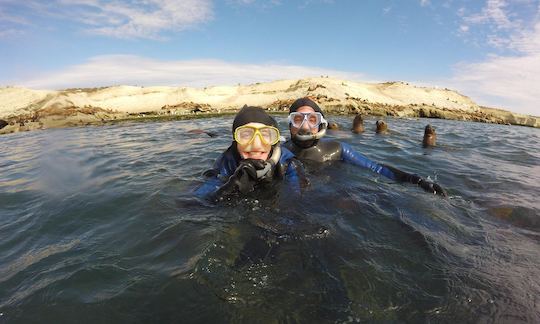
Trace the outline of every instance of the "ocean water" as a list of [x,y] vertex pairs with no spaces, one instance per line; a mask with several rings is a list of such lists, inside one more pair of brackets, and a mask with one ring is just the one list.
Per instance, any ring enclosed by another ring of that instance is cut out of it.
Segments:
[[[429,194],[412,185],[396,183],[371,172],[339,162],[321,165],[306,164],[310,184],[301,197],[289,193],[286,181],[278,183],[271,191],[212,203],[195,199],[190,192],[204,181],[201,175],[230,143],[232,117],[149,123],[127,123],[96,127],[68,128],[0,136],[0,323],[349,323],[354,322],[519,323],[540,323],[540,131],[532,128],[426,119],[386,119],[391,130],[387,135],[375,134],[374,118],[366,119],[366,133],[357,135],[349,133],[352,117],[329,116],[344,128],[340,131],[329,131],[328,137],[348,143],[371,159],[436,181],[449,191],[448,199]],[[431,122],[439,134],[436,148],[421,147],[424,126]],[[218,137],[189,133],[193,128],[215,131]],[[284,134],[288,137],[285,118],[277,116]]]

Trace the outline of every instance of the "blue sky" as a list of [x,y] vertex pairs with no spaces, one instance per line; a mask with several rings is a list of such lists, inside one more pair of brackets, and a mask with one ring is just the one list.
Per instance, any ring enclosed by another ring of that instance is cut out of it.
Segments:
[[540,0],[296,0],[112,0],[0,0],[0,86],[14,85],[40,89],[105,86],[123,84],[145,86],[157,85],[192,86],[230,85],[322,75],[367,82],[404,81],[419,85],[445,87],[457,90],[481,104],[540,116],[540,26]]

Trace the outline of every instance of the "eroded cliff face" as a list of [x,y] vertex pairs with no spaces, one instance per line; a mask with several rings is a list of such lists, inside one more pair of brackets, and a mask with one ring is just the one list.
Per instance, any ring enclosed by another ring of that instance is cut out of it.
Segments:
[[322,77],[297,80],[285,80],[247,85],[200,88],[144,87],[121,86],[85,89],[70,89],[59,91],[48,91],[19,88],[0,88],[0,134],[48,128],[80,125],[99,124],[109,121],[149,117],[178,118],[187,118],[204,114],[234,112],[245,104],[260,106],[272,111],[285,111],[295,99],[306,96],[313,97],[328,113],[359,114],[382,116],[438,118],[540,127],[540,118],[512,113],[507,111],[479,106],[469,98],[452,90],[421,87],[402,82],[364,83]]

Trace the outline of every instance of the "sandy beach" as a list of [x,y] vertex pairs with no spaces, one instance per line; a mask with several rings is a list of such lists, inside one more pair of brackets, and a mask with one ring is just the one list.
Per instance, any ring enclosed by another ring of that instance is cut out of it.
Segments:
[[241,108],[244,104],[260,106],[270,111],[284,111],[297,98],[307,96],[313,98],[329,113],[405,117],[423,117],[540,127],[540,118],[510,112],[504,110],[480,106],[468,97],[449,89],[422,87],[403,82],[363,83],[324,77],[295,80],[284,80],[246,85],[209,87],[205,88],[115,86],[111,87],[58,90],[36,90],[14,87],[0,88],[0,134],[68,126],[99,124],[114,121],[148,118],[186,118],[199,117],[209,114],[231,113]]

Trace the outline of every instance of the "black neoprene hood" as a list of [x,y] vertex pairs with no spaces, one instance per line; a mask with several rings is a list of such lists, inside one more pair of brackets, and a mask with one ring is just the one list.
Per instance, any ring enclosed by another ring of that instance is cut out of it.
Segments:
[[278,126],[276,120],[267,114],[263,109],[259,107],[249,106],[245,105],[237,114],[234,120],[232,129],[233,133],[239,127],[247,124],[252,122],[261,123],[265,125],[272,126],[277,128]]
[[315,112],[319,112],[320,113],[324,116],[324,114],[320,107],[315,102],[308,98],[302,98],[298,99],[291,105],[289,109],[289,113],[295,112],[300,108],[304,106],[308,106],[312,108]]

